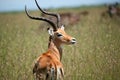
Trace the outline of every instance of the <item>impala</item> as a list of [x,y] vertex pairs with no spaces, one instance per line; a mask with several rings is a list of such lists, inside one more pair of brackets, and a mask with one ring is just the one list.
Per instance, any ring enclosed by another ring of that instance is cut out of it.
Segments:
[[108,12],[107,10],[108,13],[111,18],[115,15],[120,16],[120,9],[118,5],[118,3],[114,3],[116,4],[112,4],[108,6]]
[[47,15],[49,15],[55,17],[56,17],[56,24],[50,20],[46,18],[42,17],[34,17],[30,16],[27,10],[26,5],[25,7],[25,11],[28,17],[31,19],[44,21],[48,23],[53,27],[51,28],[48,29],[49,36],[50,34],[49,39],[48,50],[44,53],[40,55],[37,59],[33,68],[33,74],[35,75],[36,79],[37,80],[62,80],[64,75],[64,73],[63,66],[61,62],[62,54],[62,50],[61,45],[64,44],[75,44],[76,42],[75,38],[74,38],[70,36],[64,31],[64,26],[62,25],[61,27],[60,18],[59,14],[58,14],[47,12],[42,9],[41,9],[36,0],[35,1],[37,6],[41,12]]

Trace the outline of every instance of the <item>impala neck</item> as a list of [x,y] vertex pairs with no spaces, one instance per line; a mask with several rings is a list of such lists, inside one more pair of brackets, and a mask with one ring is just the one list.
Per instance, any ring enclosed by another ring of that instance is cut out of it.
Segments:
[[60,42],[59,44],[55,39],[54,41],[50,35],[49,40],[48,49],[52,51],[59,60],[61,60],[62,56],[62,50]]

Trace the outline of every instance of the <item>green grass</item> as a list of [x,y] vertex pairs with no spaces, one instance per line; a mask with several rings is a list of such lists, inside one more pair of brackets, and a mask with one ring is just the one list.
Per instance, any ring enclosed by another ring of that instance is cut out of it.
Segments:
[[[62,48],[64,49],[63,54],[62,62],[64,66],[65,73],[64,80],[119,80],[120,78],[120,18],[115,16],[115,17],[111,19],[106,15],[105,17],[101,17],[101,13],[106,9],[103,7],[92,7],[88,8],[89,7],[85,8],[69,9],[66,11],[72,11],[76,12],[85,10],[89,11],[89,15],[80,17],[81,19],[79,23],[79,24],[71,26],[67,26],[66,32],[68,33],[77,39],[77,44],[73,46],[68,46],[66,45]],[[33,21],[28,18],[25,14],[26,13],[20,12],[22,13],[0,13],[0,80],[34,80],[32,72],[32,68],[35,60],[41,53],[46,51],[47,49],[48,35],[46,26],[40,25],[42,23],[38,21]],[[38,14],[35,12],[30,13],[34,15]],[[59,12],[63,12],[65,10],[59,10]]]

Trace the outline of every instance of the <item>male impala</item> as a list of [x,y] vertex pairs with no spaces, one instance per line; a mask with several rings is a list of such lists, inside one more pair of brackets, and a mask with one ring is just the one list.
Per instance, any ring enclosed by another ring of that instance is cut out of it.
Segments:
[[34,17],[30,16],[28,12],[27,13],[27,9],[25,6],[25,11],[27,15],[30,19],[39,20],[41,20],[49,23],[49,24],[53,27],[48,29],[48,33],[50,34],[48,48],[48,50],[44,53],[38,57],[36,61],[33,69],[33,73],[36,77],[37,80],[62,80],[63,78],[64,73],[63,68],[63,66],[61,62],[62,54],[62,50],[61,45],[64,44],[75,44],[76,42],[75,38],[70,37],[72,36],[67,35],[65,31],[64,30],[64,26],[60,26],[60,18],[59,14],[55,14],[53,13],[47,12],[41,9],[36,0],[35,1],[37,6],[41,12],[47,15],[50,15],[56,17],[57,21],[57,25],[50,20],[43,17]]

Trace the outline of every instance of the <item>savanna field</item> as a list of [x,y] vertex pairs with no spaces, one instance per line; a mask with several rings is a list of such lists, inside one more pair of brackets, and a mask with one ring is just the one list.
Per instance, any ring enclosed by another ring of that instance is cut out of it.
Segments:
[[[69,46],[67,45],[63,46],[63,53],[62,62],[64,66],[65,76],[64,75],[64,80],[120,80],[120,17],[116,16],[112,18],[110,18],[107,13],[103,16],[101,15],[106,9],[105,7],[101,6],[98,7],[88,7],[61,9],[50,10],[58,13],[65,12],[71,12],[75,13],[84,11],[88,11],[90,13],[87,15],[82,16],[84,15],[79,16],[80,20],[77,24],[73,25],[69,25],[65,26],[66,28],[66,32],[76,38],[77,42],[75,45],[71,45]],[[0,13],[0,80],[34,80],[34,77],[32,73],[32,69],[34,64],[34,62],[39,55],[47,50],[48,40],[49,34],[48,36],[47,28],[50,26],[44,25],[43,26],[43,22],[39,21],[35,21],[30,19],[26,16],[25,12],[13,12],[9,13]],[[34,16],[38,15],[39,17],[39,11],[30,11],[30,14]]]

